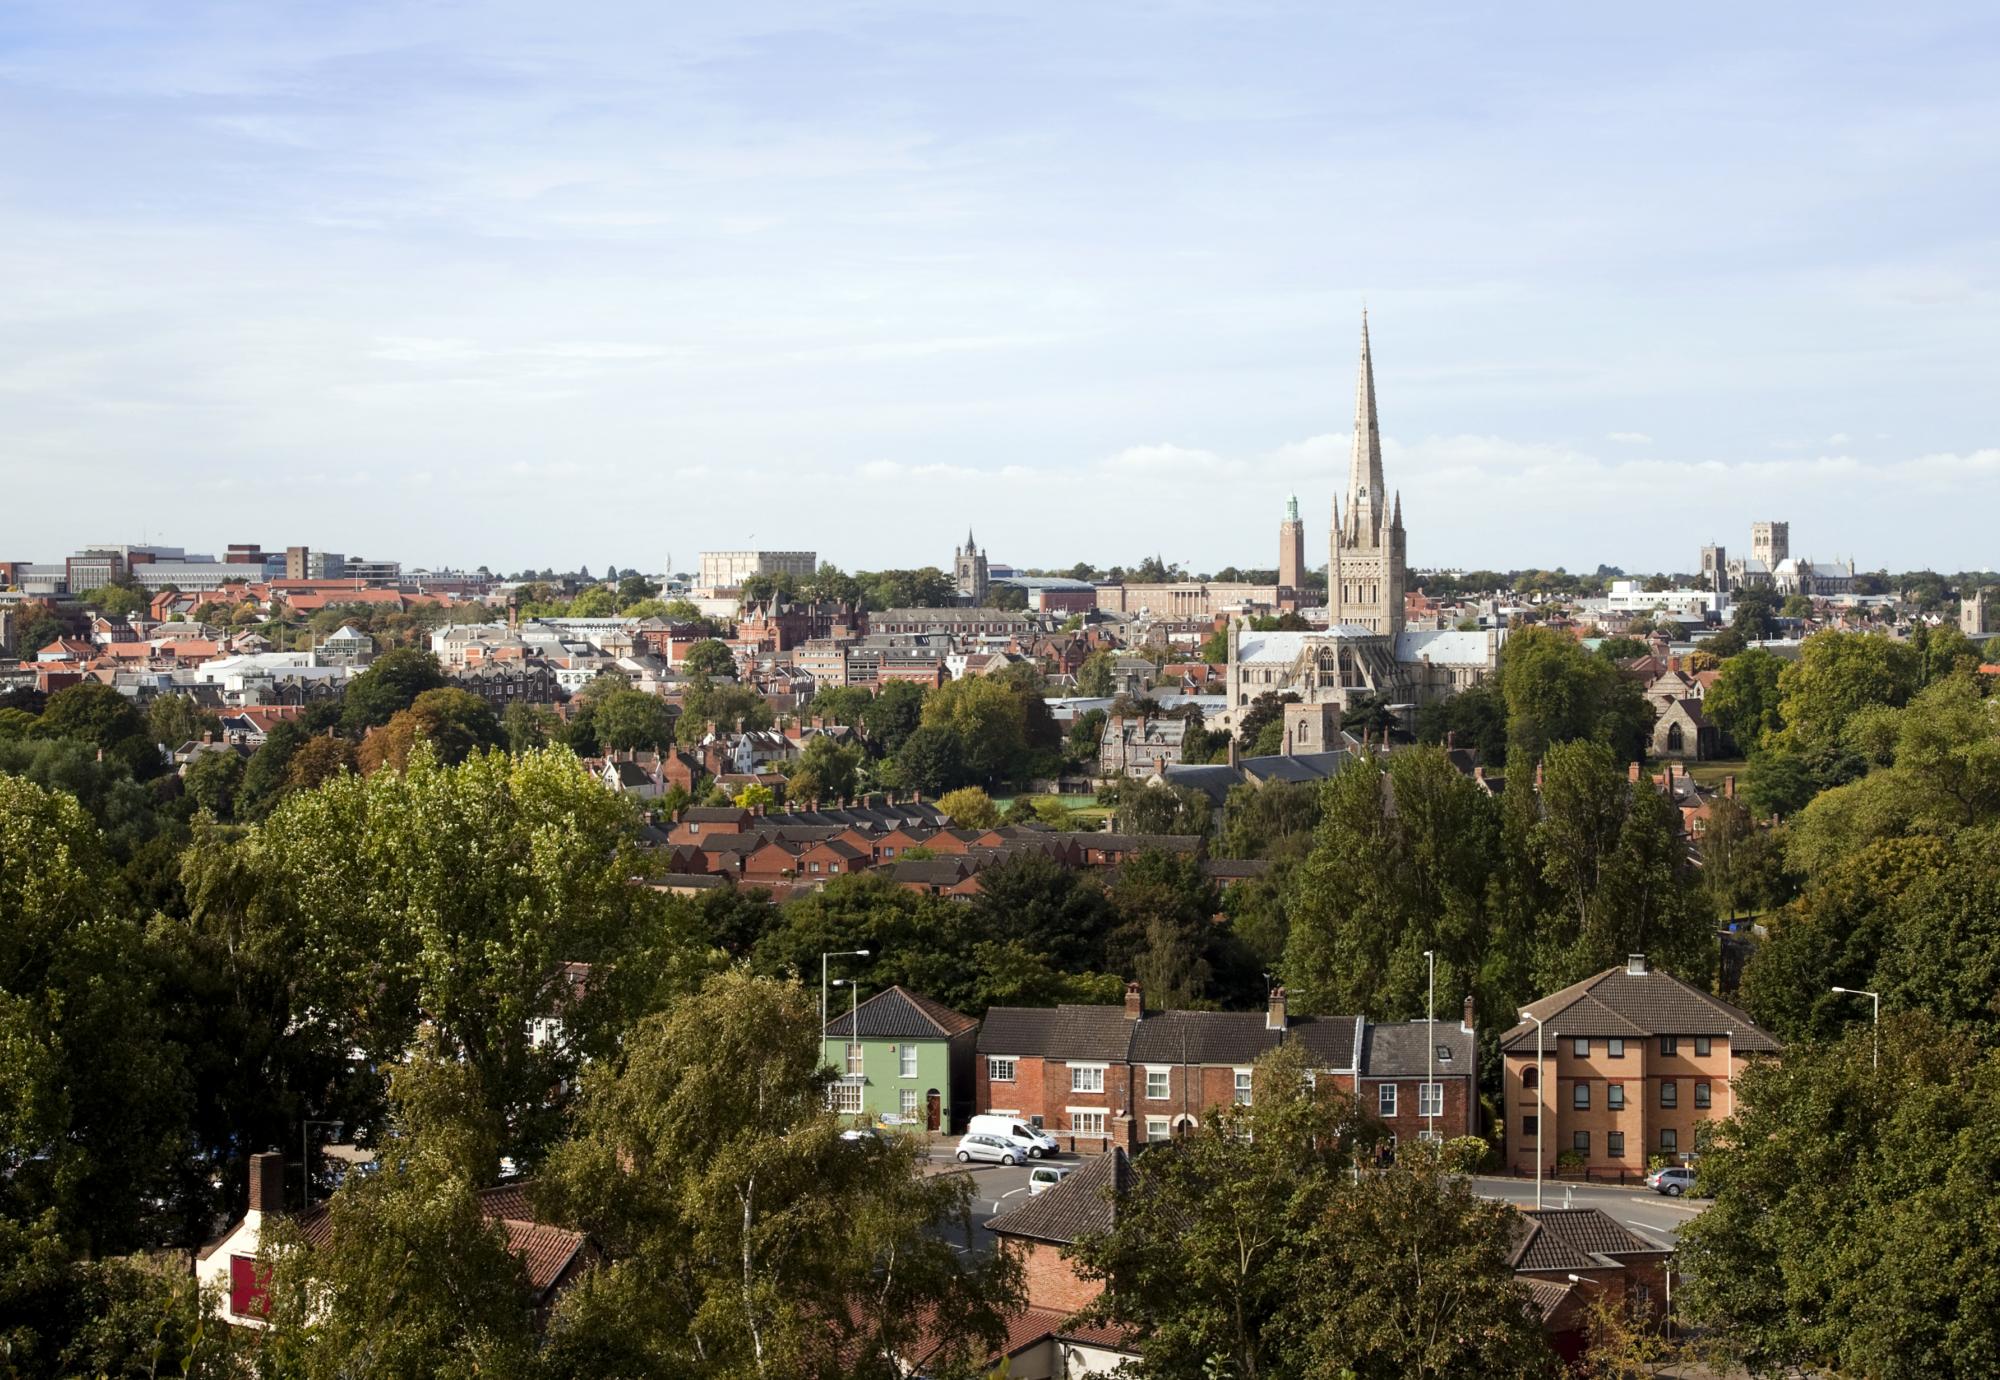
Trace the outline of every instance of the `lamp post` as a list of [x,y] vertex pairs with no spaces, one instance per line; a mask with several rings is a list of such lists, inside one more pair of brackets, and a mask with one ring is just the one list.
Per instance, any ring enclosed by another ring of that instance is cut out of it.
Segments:
[[1546,1112],[1546,1085],[1544,1065],[1544,1021],[1523,1008],[1518,1014],[1523,1019],[1533,1021],[1537,1028],[1536,1083],[1537,1100],[1536,1135],[1536,1206],[1539,1210],[1543,1204],[1543,1180],[1544,1172],[1543,1131]]
[[822,1034],[823,1042],[828,1019],[828,962],[831,957],[844,956],[869,956],[870,951],[865,949],[860,950],[823,952],[821,956],[822,962],[822,998],[821,1002]]
[[[1420,1093],[1420,1105],[1429,1108],[1433,1106],[1432,1099],[1435,1053],[1434,1024],[1435,970],[1435,955],[1433,950],[1425,950],[1424,955],[1429,963],[1429,979],[1427,997],[1426,1032],[1427,1048],[1426,1082]],[[1426,1131],[1431,1142],[1435,1144],[1435,1110],[1426,1113]]]
[[1872,1068],[1879,1072],[1879,1028],[1880,996],[1878,992],[1861,989],[1852,989],[1837,985],[1830,988],[1833,993],[1865,996],[1871,1000],[1873,1017],[1872,1050]]

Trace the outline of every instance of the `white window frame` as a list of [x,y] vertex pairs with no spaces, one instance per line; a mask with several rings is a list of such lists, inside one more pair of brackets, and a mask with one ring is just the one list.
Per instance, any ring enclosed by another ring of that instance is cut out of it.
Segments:
[[1383,1119],[1394,1118],[1398,1113],[1398,1086],[1393,1083],[1383,1083],[1378,1086],[1378,1115]]
[[906,1118],[914,1118],[920,1113],[918,1089],[912,1087],[899,1089],[899,1114]]
[[845,1043],[845,1071],[848,1076],[858,1078],[865,1074],[865,1055],[862,1043],[851,1039]]
[[860,1114],[863,1110],[863,1085],[859,1080],[840,1079],[833,1086],[833,1111],[843,1114]]
[[1443,1084],[1439,1082],[1426,1082],[1419,1085],[1418,1117],[1439,1118],[1444,1114],[1443,1105]]
[[1103,1139],[1108,1136],[1108,1110],[1100,1107],[1067,1107],[1065,1112],[1070,1124],[1071,1135],[1081,1138]]
[[1253,1069],[1246,1067],[1233,1068],[1233,1098],[1235,1105],[1247,1106],[1252,1105],[1253,1089]]
[[1146,1139],[1148,1143],[1157,1143],[1172,1140],[1172,1125],[1170,1117],[1160,1116],[1148,1116],[1146,1120]]
[[[989,1082],[1015,1082],[1018,1062],[1014,1056],[1000,1056],[988,1055],[987,1060],[987,1070]],[[1006,1069],[1004,1075],[999,1071],[1002,1066]]]
[[906,1079],[914,1079],[919,1077],[918,1067],[919,1047],[914,1044],[902,1044],[898,1046],[899,1076]]
[[[1145,1066],[1145,1099],[1149,1101],[1162,1101],[1171,1099],[1171,1066]],[[1155,1078],[1160,1080],[1155,1092]]]
[[1101,1094],[1105,1092],[1107,1066],[1103,1064],[1070,1064],[1071,1082],[1070,1090],[1074,1093],[1084,1093]]

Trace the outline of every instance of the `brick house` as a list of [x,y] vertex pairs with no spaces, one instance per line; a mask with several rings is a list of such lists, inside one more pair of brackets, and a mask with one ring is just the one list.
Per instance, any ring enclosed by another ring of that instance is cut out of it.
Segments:
[[1519,1209],[1509,1259],[1517,1277],[1525,1284],[1553,1347],[1567,1362],[1580,1360],[1588,1344],[1588,1320],[1592,1304],[1602,1297],[1657,1325],[1664,1317],[1671,1251],[1640,1237],[1597,1208]]
[[1039,1195],[1027,1197],[984,1224],[1022,1267],[1024,1293],[1029,1306],[1069,1314],[1087,1307],[1103,1293],[1104,1281],[1084,1276],[1064,1253],[1079,1238],[1108,1232],[1115,1224],[1120,1198],[1132,1188],[1136,1174],[1126,1150],[1115,1147],[1109,1153],[1090,1160]]
[[1357,1016],[1289,1017],[1282,987],[1263,1012],[1145,1011],[1139,984],[1129,983],[1123,1007],[990,1008],[978,1039],[977,1110],[1018,1115],[1089,1152],[1167,1139],[1214,1108],[1250,1100],[1255,1059],[1287,1041],[1302,1044],[1314,1069],[1362,1099],[1365,1110],[1381,1114],[1397,1136],[1418,1134],[1429,1126],[1445,1140],[1473,1132],[1476,1064],[1472,1032],[1440,1022],[1427,1032],[1451,1057],[1440,1061],[1429,1097],[1423,1092],[1426,1022],[1375,1025]]
[[1781,1054],[1782,1044],[1742,1010],[1668,974],[1650,969],[1642,953],[1530,1005],[1525,1010],[1544,1025],[1538,1066],[1537,1025],[1526,1019],[1501,1036],[1508,1164],[1516,1173],[1534,1173],[1539,1125],[1544,1162],[1551,1171],[1568,1151],[1591,1173],[1640,1175],[1655,1155],[1682,1162],[1694,1151],[1699,1127],[1728,1116],[1734,1107],[1734,1081],[1751,1058]]

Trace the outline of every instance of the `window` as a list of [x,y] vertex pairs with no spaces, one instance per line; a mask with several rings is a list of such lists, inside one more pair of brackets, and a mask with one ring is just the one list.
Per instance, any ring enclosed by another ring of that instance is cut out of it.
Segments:
[[1606,1053],[1608,1058],[1621,1059],[1625,1056],[1625,1041],[1621,1038],[1607,1038],[1606,1045]]
[[1397,1085],[1384,1083],[1378,1087],[1378,1112],[1382,1118],[1394,1118],[1397,1114]]
[[1684,750],[1684,737],[1681,725],[1677,722],[1669,724],[1667,736],[1667,751],[1672,752],[1680,752]]
[[913,1088],[899,1089],[899,1112],[902,1117],[907,1119],[916,1117],[918,1109],[918,1091]]
[[1572,1150],[1587,1160],[1590,1154],[1590,1132],[1580,1130],[1573,1133]]
[[1147,1117],[1146,1122],[1146,1138],[1149,1143],[1163,1142],[1171,1139],[1170,1119],[1163,1117]]
[[1235,1069],[1234,1074],[1234,1102],[1239,1105],[1250,1105],[1252,1100],[1252,1071],[1248,1069]]
[[1711,1085],[1707,1082],[1697,1082],[1694,1086],[1694,1106],[1699,1109],[1707,1109],[1711,1107],[1712,1103]]
[[1694,1036],[1694,1052],[1697,1057],[1708,1057],[1712,1051],[1712,1036]]
[[918,1061],[919,1047],[913,1044],[905,1044],[898,1047],[899,1061],[899,1076],[903,1078],[914,1078],[918,1076]]
[[833,1084],[833,1106],[836,1113],[857,1114],[863,1110],[863,1086],[860,1081],[843,1079]]
[[1070,1113],[1071,1127],[1074,1134],[1080,1137],[1103,1137],[1105,1128],[1105,1112],[1101,1110],[1072,1109]]
[[1146,1099],[1151,1100],[1167,1100],[1170,1096],[1170,1070],[1165,1068],[1147,1068],[1146,1073]]
[[1537,1133],[1539,1120],[1538,1115],[1527,1115],[1522,1118],[1522,1133],[1524,1137],[1534,1137]]
[[1590,1053],[1590,1040],[1586,1037],[1573,1038],[1572,1043],[1574,1056],[1580,1058],[1588,1058]]
[[1608,1158],[1616,1160],[1624,1159],[1625,1151],[1625,1133],[1618,1131],[1611,1131],[1606,1133],[1606,1154]]
[[1662,1128],[1660,1132],[1660,1149],[1662,1153],[1671,1154],[1677,1153],[1677,1131],[1673,1128]]
[[1678,1037],[1670,1035],[1661,1035],[1659,1039],[1660,1055],[1669,1057],[1677,1055]]
[[988,1056],[988,1068],[989,1080],[995,1082],[1011,1082],[1015,1080],[1016,1060],[1011,1057]]
[[1434,1082],[1428,1082],[1420,1085],[1418,1115],[1422,1117],[1436,1117],[1443,1115],[1442,1098],[1443,1084]]
[[1577,1110],[1588,1110],[1591,1105],[1590,1083],[1583,1081],[1579,1081],[1574,1084],[1573,1091],[1573,1108]]
[[1622,1110],[1625,1105],[1625,1092],[1623,1084],[1614,1084],[1607,1085],[1607,1092],[1606,1105],[1609,1110],[1616,1111]]
[[1534,1065],[1530,1064],[1524,1068],[1522,1076],[1522,1085],[1525,1090],[1533,1090],[1537,1088],[1539,1071]]
[[1677,1107],[1678,1103],[1677,1094],[1677,1083],[1671,1080],[1665,1080],[1660,1085],[1660,1096],[1659,1103],[1660,1107],[1669,1109]]
[[1441,1064],[1447,1064],[1452,1062],[1452,1051],[1448,1045],[1438,1044],[1435,1050],[1436,1061]]
[[229,1304],[231,1313],[240,1316],[264,1317],[268,1310],[268,1272],[259,1269],[255,1257],[250,1255],[232,1255],[230,1259],[230,1281]]
[[862,1045],[858,1042],[849,1041],[845,1048],[846,1073],[852,1076],[860,1076],[864,1070]]
[[1104,1089],[1104,1080],[1105,1070],[1103,1066],[1072,1066],[1071,1071],[1071,1091],[1076,1092],[1102,1093]]

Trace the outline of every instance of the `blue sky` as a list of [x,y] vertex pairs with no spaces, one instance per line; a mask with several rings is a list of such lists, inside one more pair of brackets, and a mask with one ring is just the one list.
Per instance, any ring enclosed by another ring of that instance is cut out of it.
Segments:
[[1370,307],[1387,456],[1418,564],[1691,567],[1704,540],[1745,548],[1753,519],[1790,519],[1795,553],[1894,568],[2000,566],[2000,14],[1990,5],[1399,6],[1208,4],[249,3],[11,0],[0,29],[0,557],[54,558],[85,540],[300,543],[421,563],[689,565],[701,547],[810,546],[849,568],[944,562],[969,523],[998,561],[1271,565],[1285,495],[1322,518],[1344,474],[1361,304]]

